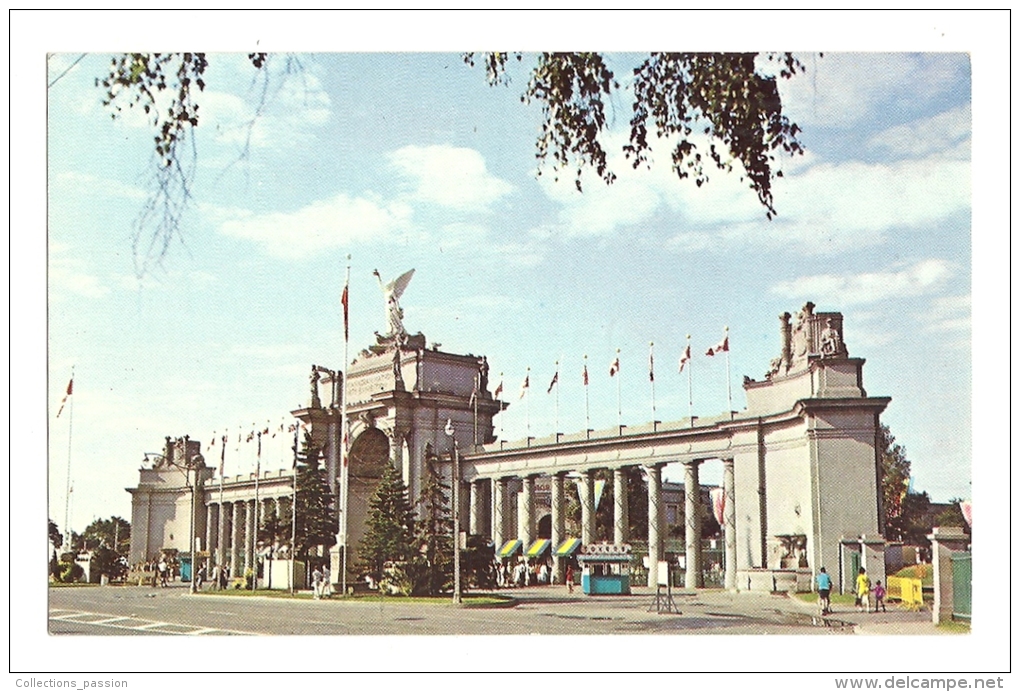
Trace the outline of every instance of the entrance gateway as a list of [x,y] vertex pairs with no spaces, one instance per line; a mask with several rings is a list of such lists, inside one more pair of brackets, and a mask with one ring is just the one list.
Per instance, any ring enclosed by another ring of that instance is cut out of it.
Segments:
[[[470,533],[488,536],[498,547],[515,538],[527,549],[537,537],[539,504],[550,513],[552,547],[565,542],[565,484],[577,482],[581,500],[581,544],[595,542],[595,470],[612,470],[614,486],[614,544],[627,544],[627,468],[639,466],[646,481],[649,511],[649,566],[663,560],[664,518],[662,468],[671,462],[684,464],[685,540],[685,587],[702,587],[700,464],[717,458],[723,462],[724,585],[732,590],[791,588],[822,566],[839,570],[842,542],[867,536],[868,543],[881,540],[879,416],[891,398],[868,396],[863,386],[863,358],[850,357],[843,336],[843,314],[817,311],[809,301],[795,316],[785,313],[779,317],[780,351],[761,381],[744,377],[747,408],[709,418],[699,417],[510,442],[495,439],[493,418],[509,406],[491,393],[486,357],[445,353],[420,334],[406,334],[393,301],[388,309],[390,331],[358,355],[347,369],[347,415],[350,438],[348,508],[348,565],[355,565],[371,497],[386,462],[393,461],[401,471],[412,501],[420,494],[425,454],[439,454],[449,481],[452,440],[444,431],[450,420],[461,455],[461,523]],[[248,552],[253,476],[225,478],[222,492],[211,468],[200,498],[198,535],[204,535],[214,562]],[[145,561],[167,535],[187,536],[188,530],[185,494],[171,475],[143,472],[139,486],[133,490],[133,528],[131,561]],[[341,374],[313,367],[309,406],[291,412],[307,425],[315,442],[321,446],[334,493],[340,473]],[[266,472],[261,479],[261,502],[290,494],[290,473]],[[554,578],[562,583],[566,560],[554,555]],[[331,551],[332,575],[340,575],[339,545]],[[325,383],[333,383],[328,397],[319,395]]]

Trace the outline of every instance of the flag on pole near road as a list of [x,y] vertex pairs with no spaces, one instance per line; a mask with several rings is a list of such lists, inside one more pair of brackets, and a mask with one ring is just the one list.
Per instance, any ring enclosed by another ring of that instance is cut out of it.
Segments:
[[221,455],[219,467],[219,474],[221,482],[224,474],[225,454],[225,450],[228,439],[227,435],[225,433],[221,439]]
[[501,394],[503,390],[502,372],[500,375],[500,381],[495,390],[493,396],[496,400]]
[[60,406],[56,415],[57,418],[59,418],[64,408],[66,403],[73,392],[73,376],[72,376],[67,386],[65,394],[61,402]]
[[649,378],[651,382],[654,382],[654,354],[653,350],[654,344],[650,342],[649,355]]
[[615,376],[620,370],[620,362],[619,355],[617,355],[610,365],[609,373],[610,377]]
[[589,384],[589,379],[586,360],[583,367],[583,384],[586,388]]
[[520,392],[519,399],[523,399],[527,392],[530,386],[530,371],[526,376],[521,386],[521,390]]
[[680,357],[679,362],[679,373],[683,372],[686,364],[691,360],[690,344],[688,344],[683,352]]
[[341,297],[342,308],[343,306],[344,332],[344,336],[345,342],[349,341],[349,286],[346,282]]
[[558,369],[554,374],[550,383],[547,390],[547,394],[552,392],[553,388],[558,382]]
[[719,353],[725,352],[729,352],[728,336],[728,332],[719,343],[713,347],[709,348],[706,352],[706,356],[713,356]]

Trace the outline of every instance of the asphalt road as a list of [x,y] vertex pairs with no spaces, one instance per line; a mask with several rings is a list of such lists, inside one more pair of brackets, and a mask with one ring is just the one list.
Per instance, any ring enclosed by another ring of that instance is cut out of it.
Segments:
[[162,589],[132,586],[53,588],[49,591],[49,633],[56,635],[407,635],[473,635],[708,634],[802,634],[825,635],[849,633],[847,628],[814,624],[803,606],[785,598],[761,594],[730,594],[718,591],[682,592],[673,595],[681,614],[648,612],[655,594],[640,588],[634,595],[590,597],[576,592],[570,596],[560,587],[535,587],[508,592],[520,600],[516,606],[508,608],[455,607],[451,604],[351,601],[338,599],[319,601],[206,594],[190,595],[185,585]]

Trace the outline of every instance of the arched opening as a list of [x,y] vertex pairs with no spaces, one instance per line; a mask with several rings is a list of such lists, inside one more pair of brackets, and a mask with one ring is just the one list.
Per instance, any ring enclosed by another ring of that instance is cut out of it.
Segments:
[[551,525],[552,519],[551,514],[545,514],[539,518],[537,525],[537,538],[550,539],[552,538],[551,529]]
[[376,480],[380,478],[385,467],[384,464],[390,463],[389,440],[385,433],[376,428],[368,428],[355,438],[349,453],[349,476],[359,480]]

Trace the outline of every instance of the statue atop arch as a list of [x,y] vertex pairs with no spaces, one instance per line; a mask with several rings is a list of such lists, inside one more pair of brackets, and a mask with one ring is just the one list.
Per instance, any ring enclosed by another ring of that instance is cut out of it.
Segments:
[[399,300],[413,276],[415,270],[411,269],[388,283],[384,283],[378,270],[374,270],[373,274],[378,280],[386,302],[386,317],[388,329],[387,336],[401,342],[407,333],[402,321],[403,311],[399,305]]

